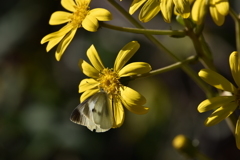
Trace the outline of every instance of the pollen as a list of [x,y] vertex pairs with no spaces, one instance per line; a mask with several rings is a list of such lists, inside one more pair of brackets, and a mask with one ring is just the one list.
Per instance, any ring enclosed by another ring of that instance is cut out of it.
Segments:
[[70,18],[71,20],[70,24],[71,23],[73,27],[74,28],[80,28],[82,25],[82,23],[86,16],[88,15],[90,8],[88,5],[90,5],[86,2],[82,2],[81,4],[78,3],[76,7],[75,5],[75,11]]
[[119,80],[120,78],[117,73],[112,70],[114,69],[110,69],[106,68],[102,70],[103,71],[99,73],[99,77],[98,80],[100,84],[99,83],[99,88],[103,89],[106,92],[110,95],[114,97],[114,96],[118,95],[120,91],[119,89],[121,85],[120,81]]

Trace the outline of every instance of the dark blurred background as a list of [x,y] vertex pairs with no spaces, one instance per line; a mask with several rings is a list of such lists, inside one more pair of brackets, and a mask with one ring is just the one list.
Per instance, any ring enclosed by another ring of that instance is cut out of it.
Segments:
[[[211,111],[200,114],[197,110],[198,104],[206,98],[202,90],[180,69],[176,70],[153,77],[133,81],[128,85],[142,94],[147,98],[147,106],[151,110],[145,115],[136,115],[126,110],[125,121],[121,128],[111,130],[105,133],[95,133],[90,131],[85,127],[74,124],[69,119],[71,112],[79,103],[78,84],[85,77],[78,67],[78,62],[80,58],[87,60],[86,50],[94,43],[106,67],[112,67],[118,52],[124,45],[133,40],[139,41],[141,47],[130,61],[144,61],[150,63],[155,70],[175,62],[162,51],[157,49],[153,44],[142,35],[127,33],[101,28],[98,32],[90,33],[83,29],[79,29],[73,40],[65,52],[60,62],[55,61],[55,48],[46,54],[46,44],[41,45],[40,41],[44,36],[61,28],[63,26],[50,26],[48,22],[51,14],[59,10],[64,10],[59,0],[12,0],[10,1],[1,1],[0,10],[0,160],[94,160],[98,159],[113,160],[184,160],[185,158],[172,147],[172,139],[179,134],[183,134],[193,140],[194,144],[199,146],[200,151],[215,160],[235,160],[240,159],[240,152],[236,147],[234,138],[228,127],[224,121],[212,127],[204,127],[204,120],[210,115]],[[227,15],[225,25],[218,27],[208,14],[204,31],[204,35],[213,53],[214,61],[220,73],[233,82],[229,68],[228,59],[231,52],[235,50],[235,32],[233,20]],[[166,36],[156,36],[161,42],[180,58],[183,59],[195,53],[191,40],[187,37],[176,39]],[[105,0],[92,0],[90,8],[105,8],[112,12],[114,18],[110,24],[128,27],[133,27],[128,21]],[[181,29],[182,27],[173,20],[170,24],[164,22],[160,14],[151,21],[143,25],[148,28],[155,29]],[[240,10],[240,1],[233,0],[229,2],[239,14]],[[190,66],[197,72],[202,68],[202,64],[197,63]],[[128,10],[131,1],[125,1],[118,3]],[[137,18],[139,12],[135,12],[134,17]]]

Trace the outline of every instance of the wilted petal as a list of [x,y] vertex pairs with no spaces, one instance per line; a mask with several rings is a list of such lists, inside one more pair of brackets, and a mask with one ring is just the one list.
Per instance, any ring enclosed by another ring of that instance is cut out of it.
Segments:
[[97,9],[93,9],[89,11],[89,14],[97,19],[97,20],[102,21],[108,21],[112,20],[112,15],[108,10],[101,8],[95,8]]
[[85,92],[86,90],[90,90],[96,87],[98,86],[96,85],[100,84],[94,79],[90,78],[85,78],[87,79],[84,79],[80,82],[79,87],[79,93]]
[[239,88],[240,86],[240,63],[238,62],[239,60],[238,54],[235,50],[235,52],[232,52],[229,58],[229,61],[231,72],[235,82],[238,86]]
[[55,56],[56,60],[59,61],[60,61],[61,57],[68,46],[72,40],[77,30],[77,28],[75,28],[71,30],[63,39],[59,44],[56,51]]
[[131,5],[129,11],[129,12],[131,15],[135,13],[136,9],[137,11],[139,7],[141,7],[144,2],[146,2],[146,0],[134,0]]
[[99,26],[97,18],[91,15],[87,15],[83,21],[82,23],[82,27],[88,31],[92,32],[96,32],[97,31]]
[[146,73],[150,71],[151,70],[151,66],[147,63],[143,62],[133,62],[135,63],[131,63],[125,66],[120,70],[119,75],[121,77],[131,76],[134,75]]
[[240,150],[240,117],[239,115],[236,125],[235,134],[236,144],[238,149]]
[[92,78],[96,78],[95,79],[99,77],[99,71],[93,67],[85,61],[81,59],[80,59],[78,64],[82,72],[87,76]]
[[160,1],[158,0],[150,0],[146,2],[142,8],[139,15],[139,20],[145,23],[149,21],[157,15],[161,9],[160,6]]
[[234,96],[220,96],[211,98],[205,100],[199,104],[198,108],[197,108],[200,113],[215,109],[224,105],[228,104],[233,101],[234,101],[236,97]]
[[98,87],[97,89],[87,90],[81,95],[80,99],[80,103],[81,103],[88,98],[98,92],[99,92],[99,91]]
[[72,14],[67,12],[61,11],[56,11],[58,12],[54,12],[51,16],[49,22],[50,25],[57,25],[65,23],[69,21],[70,21],[70,17]]
[[204,81],[218,89],[224,90],[227,91],[234,93],[236,89],[234,85],[225,78],[216,72],[213,71],[209,69],[202,69],[199,73],[199,75]]
[[115,123],[113,127],[114,128],[120,127],[123,123],[124,121],[124,110],[121,102],[118,98],[114,98],[116,99],[113,99],[113,105],[114,121]]
[[94,45],[91,45],[89,49],[87,51],[87,55],[89,59],[92,64],[99,72],[105,68],[98,54],[98,53],[95,48]]
[[229,103],[224,105],[216,110],[209,116],[205,122],[205,125],[208,126],[212,126],[218,123],[223,120],[229,116],[234,112],[237,107],[237,103],[233,102],[231,103]]
[[136,41],[132,41],[130,42],[123,47],[118,54],[114,64],[114,71],[119,71],[127,62],[136,52],[139,48],[140,46],[138,42]]
[[64,8],[72,12],[76,11],[75,10],[75,7],[73,7],[77,5],[75,4],[74,0],[61,0],[61,3]]

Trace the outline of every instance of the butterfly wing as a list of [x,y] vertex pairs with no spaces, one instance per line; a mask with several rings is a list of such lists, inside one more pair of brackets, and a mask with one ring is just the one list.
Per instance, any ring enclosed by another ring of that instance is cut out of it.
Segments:
[[108,129],[112,128],[113,124],[113,116],[112,107],[110,104],[107,93],[103,91],[94,95],[88,102],[89,110],[91,111],[93,119],[93,121],[103,129]]
[[88,105],[88,101],[92,101],[91,99],[94,97],[91,97],[89,98],[77,106],[73,111],[70,117],[70,120],[74,123],[85,126],[90,130],[92,131],[95,130],[97,132],[105,132],[109,130],[111,128],[105,129],[101,129],[99,125],[94,123],[93,116],[93,115]]

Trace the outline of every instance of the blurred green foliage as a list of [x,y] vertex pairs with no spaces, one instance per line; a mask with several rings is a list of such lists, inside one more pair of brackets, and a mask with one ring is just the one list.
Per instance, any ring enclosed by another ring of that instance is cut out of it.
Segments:
[[[179,134],[184,134],[193,139],[198,139],[200,143],[199,147],[202,152],[217,160],[235,160],[240,157],[240,153],[236,148],[234,139],[225,122],[209,128],[205,127],[203,123],[205,119],[210,113],[199,114],[196,109],[198,104],[206,98],[203,93],[185,73],[179,69],[154,77],[133,81],[129,85],[147,98],[146,106],[151,109],[147,115],[136,115],[126,110],[125,122],[121,128],[111,130],[105,133],[98,134],[90,131],[85,127],[74,124],[69,120],[70,113],[79,103],[78,83],[85,77],[77,66],[79,58],[86,59],[86,51],[91,44],[95,45],[106,67],[112,67],[117,53],[124,45],[132,40],[138,40],[141,47],[130,61],[144,61],[150,63],[154,69],[166,66],[174,62],[162,52],[157,50],[144,36],[101,28],[95,33],[90,33],[82,29],[78,30],[77,34],[67,49],[60,62],[55,61],[55,48],[47,54],[45,50],[46,45],[40,45],[40,40],[47,34],[57,30],[62,26],[48,26],[48,21],[53,11],[64,10],[61,6],[60,1],[38,0],[12,0],[1,2],[0,19],[0,151],[0,160],[94,160],[99,159],[120,160],[154,160],[161,159],[168,160],[185,159],[172,148],[172,139]],[[217,27],[208,16],[204,34],[214,54],[215,63],[221,73],[230,79],[231,78],[228,65],[228,56],[235,48],[234,25],[232,19],[227,15],[226,22],[222,27]],[[196,54],[191,42],[188,38],[175,39],[165,36],[157,36],[161,42],[179,57],[183,59],[190,55]],[[122,26],[133,26],[127,21],[105,1],[92,0],[92,7],[104,7],[110,10],[115,18],[109,23]],[[149,28],[174,29],[182,28],[174,21],[170,24],[165,23],[160,14],[149,23],[144,25]],[[195,64],[191,66],[198,72],[201,68],[201,64]],[[127,9],[131,2],[121,2],[121,5]],[[239,6],[239,1],[229,1],[233,6]]]

